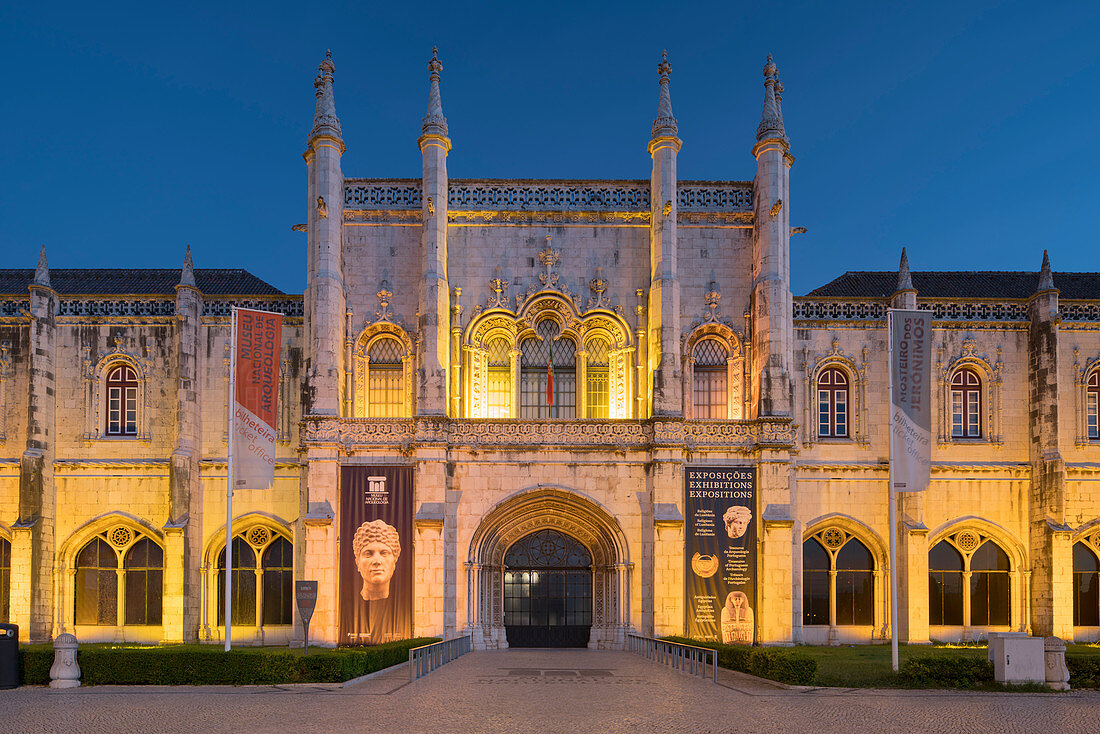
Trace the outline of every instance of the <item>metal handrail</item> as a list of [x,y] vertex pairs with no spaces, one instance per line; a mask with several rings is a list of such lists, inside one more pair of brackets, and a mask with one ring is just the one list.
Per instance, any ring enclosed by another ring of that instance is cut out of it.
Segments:
[[628,651],[689,674],[698,675],[703,678],[708,678],[717,683],[718,650],[637,635],[630,633],[627,637],[627,647]]
[[465,636],[449,639],[410,649],[409,654],[409,663],[410,681],[416,680],[443,665],[471,651],[472,643],[470,634]]

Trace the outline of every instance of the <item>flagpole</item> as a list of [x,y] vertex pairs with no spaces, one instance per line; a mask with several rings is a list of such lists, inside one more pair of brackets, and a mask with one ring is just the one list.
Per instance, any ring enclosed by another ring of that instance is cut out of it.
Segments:
[[894,483],[894,466],[892,453],[893,415],[895,408],[893,398],[893,351],[892,328],[892,309],[887,309],[888,375],[888,442],[888,454],[889,470],[888,474],[889,494],[888,527],[889,531],[890,601],[890,615],[892,670],[898,673],[899,667],[898,619],[898,580],[896,554],[897,535],[896,522],[896,497]]
[[231,555],[232,539],[232,510],[234,467],[234,451],[235,423],[234,418],[236,397],[235,393],[237,348],[236,342],[237,324],[237,307],[231,307],[230,359],[228,433],[227,475],[226,498],[226,524],[224,606],[224,628],[225,632],[224,649],[227,653],[231,648],[231,626],[232,608],[231,601],[232,579],[232,559]]

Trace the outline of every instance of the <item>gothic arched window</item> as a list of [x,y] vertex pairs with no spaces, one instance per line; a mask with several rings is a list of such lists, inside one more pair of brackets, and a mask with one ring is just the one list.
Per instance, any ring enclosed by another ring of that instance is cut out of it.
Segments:
[[79,625],[102,625],[113,626],[117,624],[118,616],[118,558],[116,553],[102,538],[96,537],[79,552],[76,559],[76,596],[75,623]]
[[1010,621],[1010,566],[1007,554],[992,540],[986,540],[970,558],[970,625],[1008,625]]
[[493,419],[504,419],[512,417],[511,405],[513,392],[512,383],[512,372],[509,343],[504,337],[497,337],[490,340],[486,346],[487,350],[487,370],[488,374],[487,385],[487,417]]
[[1087,405],[1086,407],[1088,438],[1092,440],[1100,439],[1100,421],[1098,418],[1100,399],[1100,370],[1095,370],[1089,375],[1086,386]]
[[157,625],[162,623],[163,554],[161,547],[148,538],[142,538],[131,546],[124,559],[125,593],[125,625]]
[[953,626],[1006,626],[1011,624],[1011,563],[1007,554],[994,540],[981,538],[976,531],[965,530],[948,539],[941,540],[929,551],[929,624]]
[[[232,555],[232,587],[231,592],[232,624],[252,626],[256,625],[256,553],[242,536],[235,536],[233,540],[231,551]],[[225,550],[218,554],[218,624],[224,626],[225,622]]]
[[837,578],[836,583],[836,625],[873,625],[874,607],[873,609],[874,564],[871,552],[862,542],[853,537],[848,540],[836,555]]
[[707,338],[696,343],[693,354],[693,417],[701,419],[724,419],[728,417],[727,394],[728,355],[724,346],[715,339]]
[[368,352],[368,417],[377,418],[386,418],[403,417],[405,401],[404,396],[403,366],[404,348],[398,339],[390,337],[383,337],[374,341]]
[[0,622],[8,622],[10,619],[10,592],[11,570],[11,546],[9,541],[4,538],[0,538]]
[[288,625],[292,623],[293,583],[293,566],[292,545],[286,538],[278,537],[263,552],[262,568],[263,582],[263,609],[262,616],[264,624],[281,625]]
[[829,554],[821,543],[816,538],[808,538],[803,545],[803,625],[828,625],[830,621],[830,580],[831,560]]
[[828,528],[805,541],[803,545],[803,625],[874,625],[874,561],[870,550],[858,539],[834,527]]
[[605,339],[593,338],[586,343],[585,391],[585,418],[594,419],[607,419],[609,415],[609,344]]
[[106,420],[106,436],[136,436],[138,421],[138,397],[139,387],[137,375],[132,367],[122,364],[109,369],[106,380],[107,403]]
[[818,378],[817,384],[818,406],[818,437],[848,437],[849,382],[847,376],[841,369],[829,368],[822,371]]
[[1073,545],[1073,626],[1100,626],[1100,564],[1095,553],[1081,541]]
[[934,546],[929,553],[929,572],[930,576],[929,593],[929,625],[963,625],[963,576],[964,564],[962,554],[944,539]]
[[964,368],[955,372],[951,382],[951,396],[952,438],[980,438],[982,434],[981,417],[981,397],[982,383],[977,373],[970,369]]
[[576,417],[576,344],[568,337],[555,338],[558,326],[551,320],[545,319],[536,326],[536,335],[525,339],[520,346],[521,354],[520,417],[527,419],[571,419]]
[[[232,624],[241,626],[280,625],[292,625],[293,581],[293,545],[289,539],[264,526],[255,526],[234,536],[232,547]],[[217,553],[217,625],[225,626],[225,552],[224,545]]]

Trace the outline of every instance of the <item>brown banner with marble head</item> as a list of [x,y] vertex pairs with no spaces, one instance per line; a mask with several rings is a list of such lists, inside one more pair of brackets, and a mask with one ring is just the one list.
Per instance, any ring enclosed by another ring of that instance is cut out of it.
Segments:
[[756,470],[752,467],[687,467],[685,471],[685,630],[687,637],[710,642],[753,644],[755,639],[755,611],[757,604],[756,552],[757,546]]
[[373,645],[412,637],[413,558],[412,553],[413,469],[406,466],[343,466],[340,477],[341,508],[340,517],[339,568],[340,580],[339,645]]

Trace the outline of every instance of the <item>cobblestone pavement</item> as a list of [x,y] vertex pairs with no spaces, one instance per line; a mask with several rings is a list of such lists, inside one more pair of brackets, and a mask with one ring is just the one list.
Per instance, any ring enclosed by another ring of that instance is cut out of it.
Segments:
[[1100,731],[1100,693],[1026,694],[840,689],[788,690],[723,670],[717,685],[622,652],[575,650],[509,650],[471,653],[410,684],[404,668],[346,687],[327,685],[231,687],[87,687],[65,690],[31,687],[0,692],[0,732],[203,732],[317,732],[340,731],[401,732],[867,732],[1019,732],[1051,734]]

